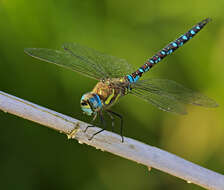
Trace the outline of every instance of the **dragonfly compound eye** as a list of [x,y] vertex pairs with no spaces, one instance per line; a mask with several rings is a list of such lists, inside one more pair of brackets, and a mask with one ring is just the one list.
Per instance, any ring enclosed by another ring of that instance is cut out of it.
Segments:
[[81,105],[84,106],[88,105],[87,102],[81,102]]

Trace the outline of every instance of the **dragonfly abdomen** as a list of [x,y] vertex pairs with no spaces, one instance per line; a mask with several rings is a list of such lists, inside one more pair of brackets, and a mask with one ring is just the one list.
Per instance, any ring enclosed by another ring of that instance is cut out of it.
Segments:
[[165,47],[148,60],[145,64],[136,71],[131,74],[126,76],[129,82],[131,83],[135,82],[141,77],[143,73],[149,71],[153,66],[159,62],[168,55],[172,54],[173,52],[184,44],[197,34],[210,20],[210,18],[208,18],[200,22],[190,29],[189,31],[182,35],[174,41],[170,43]]

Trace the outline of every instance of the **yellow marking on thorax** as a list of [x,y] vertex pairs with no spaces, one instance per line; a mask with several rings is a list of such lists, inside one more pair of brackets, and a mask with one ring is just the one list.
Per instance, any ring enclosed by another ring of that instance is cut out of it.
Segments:
[[113,97],[114,97],[114,89],[112,89],[112,94],[106,99],[105,104],[108,105]]
[[88,105],[82,106],[84,108],[90,108],[90,107],[89,103]]
[[120,92],[115,99],[114,102],[114,103],[117,102],[117,101],[121,95]]
[[121,82],[125,82],[125,79],[123,77],[118,80]]

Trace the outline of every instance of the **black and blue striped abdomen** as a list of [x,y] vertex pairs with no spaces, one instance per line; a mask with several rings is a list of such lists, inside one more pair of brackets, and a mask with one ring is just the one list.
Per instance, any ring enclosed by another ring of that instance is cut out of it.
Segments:
[[126,76],[129,82],[131,83],[135,82],[141,77],[143,73],[149,71],[156,63],[160,62],[163,58],[172,53],[188,41],[198,33],[210,20],[210,18],[208,18],[200,22],[189,30],[189,31],[178,38],[174,41],[169,44],[151,58],[141,67],[136,71],[130,75],[128,75]]

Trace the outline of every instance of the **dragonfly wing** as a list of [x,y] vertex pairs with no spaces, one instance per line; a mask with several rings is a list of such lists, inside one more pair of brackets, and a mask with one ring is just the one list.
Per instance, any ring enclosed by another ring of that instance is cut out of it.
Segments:
[[104,74],[94,63],[94,62],[90,60],[86,60],[81,57],[77,57],[77,58],[71,55],[70,53],[63,51],[54,50],[42,48],[26,48],[24,51],[29,55],[38,59],[48,62],[53,63],[60,66],[67,68],[80,73],[84,75],[98,80],[101,79]]
[[136,95],[136,96],[141,98],[150,103],[156,107],[164,111],[171,112],[179,114],[183,114],[182,115],[187,113],[184,106],[181,103],[174,99],[166,97],[161,96],[157,94],[155,94],[146,90],[139,89],[134,87],[130,93]]
[[182,114],[186,113],[183,104],[190,104],[207,107],[217,107],[218,105],[215,101],[200,93],[196,92],[193,91],[173,81],[164,79],[150,79],[146,80],[141,80],[133,84],[132,85],[133,90],[130,92],[150,102],[160,108],[166,111],[178,113]]
[[124,76],[133,72],[133,68],[131,66],[126,60],[117,58],[117,57],[112,56],[101,53],[93,49],[86,47],[80,45],[76,43],[67,43],[63,45],[64,49],[69,53],[75,58],[80,58],[86,61],[86,67],[93,67],[103,73],[101,77],[102,78],[114,78]]

